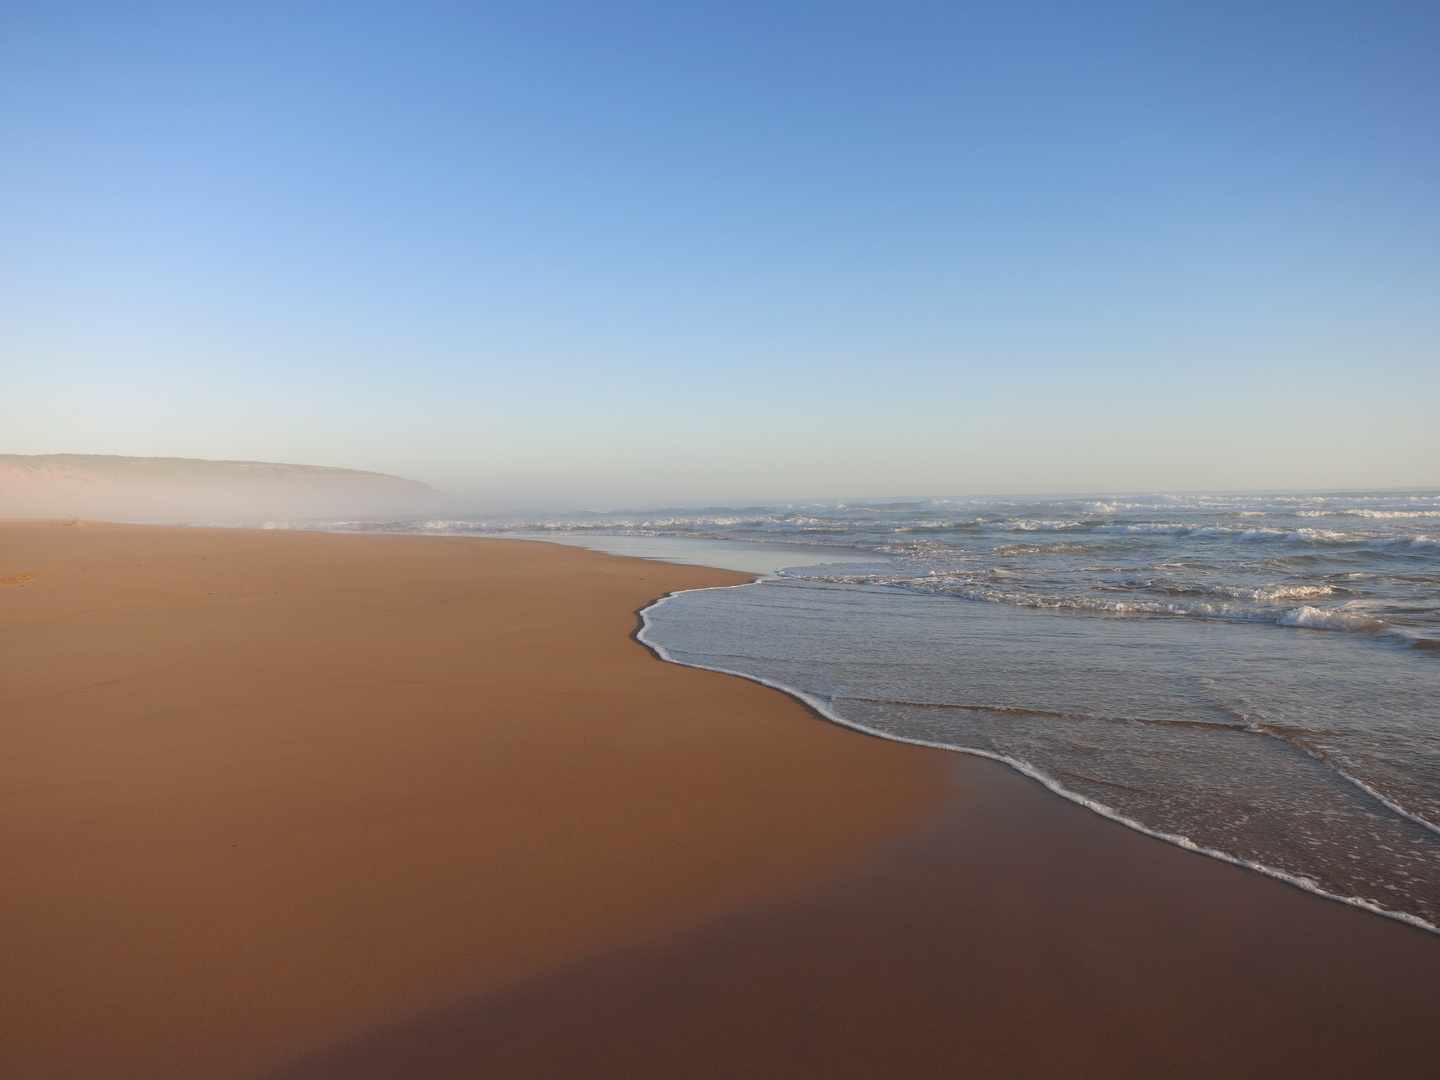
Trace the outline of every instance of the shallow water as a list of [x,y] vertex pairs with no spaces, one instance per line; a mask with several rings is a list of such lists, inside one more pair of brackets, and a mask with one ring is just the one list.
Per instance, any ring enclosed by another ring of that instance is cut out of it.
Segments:
[[800,692],[825,713],[873,732],[911,741],[975,750],[1020,764],[1066,794],[1151,832],[1275,871],[1314,889],[1440,924],[1440,834],[1405,814],[1439,818],[1440,742],[1433,713],[1419,724],[1410,706],[1422,694],[1440,701],[1440,668],[1378,641],[1356,643],[1326,631],[1289,632],[1278,627],[1051,613],[896,592],[882,588],[779,581],[681,594],[648,611],[645,639],[678,662],[743,674]]
[[1158,496],[1055,500],[933,500],[583,515],[545,522],[409,522],[411,531],[554,534],[600,546],[619,537],[774,545],[798,562],[862,552],[868,561],[793,568],[753,585],[681,594],[647,611],[645,640],[679,662],[740,673],[794,690],[835,718],[882,735],[999,756],[1096,810],[1158,835],[1433,928],[1440,918],[1440,492]]

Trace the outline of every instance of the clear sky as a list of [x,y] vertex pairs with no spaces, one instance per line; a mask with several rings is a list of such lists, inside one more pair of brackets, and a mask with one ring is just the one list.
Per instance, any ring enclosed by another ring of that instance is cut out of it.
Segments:
[[274,460],[396,471],[492,503],[1440,484],[1440,4],[1419,1],[768,3],[346,2],[4,3],[0,10],[0,453],[84,452]]

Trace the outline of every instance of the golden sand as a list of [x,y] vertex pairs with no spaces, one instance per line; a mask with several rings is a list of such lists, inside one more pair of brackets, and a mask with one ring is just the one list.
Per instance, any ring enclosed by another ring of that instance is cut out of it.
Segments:
[[672,590],[745,581],[742,575],[518,541],[234,530],[10,523],[1,525],[0,780],[3,801],[0,900],[7,949],[0,1073],[19,1078],[198,1080],[258,1067],[361,1028],[522,977],[645,931],[679,925],[816,876],[925,813],[943,797],[932,755],[819,723],[797,702],[750,682],[661,663],[631,637],[639,607]]

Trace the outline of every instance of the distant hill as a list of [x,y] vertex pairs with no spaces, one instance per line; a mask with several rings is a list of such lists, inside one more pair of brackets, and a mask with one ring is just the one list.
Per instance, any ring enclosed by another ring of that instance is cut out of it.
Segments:
[[82,517],[129,521],[166,520],[252,520],[258,518],[327,518],[350,515],[384,515],[423,511],[440,503],[441,494],[422,482],[387,474],[331,467],[244,461],[59,454],[53,455],[0,455],[0,517]]

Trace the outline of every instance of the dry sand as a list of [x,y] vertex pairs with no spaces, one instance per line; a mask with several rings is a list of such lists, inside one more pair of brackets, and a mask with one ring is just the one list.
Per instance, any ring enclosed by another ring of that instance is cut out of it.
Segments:
[[743,580],[742,576],[523,542],[11,523],[0,527],[0,688],[5,841],[0,857],[0,914],[6,930],[3,1073],[23,1078],[208,1079],[265,1072],[290,1078],[591,1077],[1426,1077],[1440,1058],[1440,938],[1125,831],[991,762],[870,739],[823,723],[785,696],[742,680],[661,664],[630,638],[637,608],[664,591]]
[[632,560],[520,541],[114,526],[0,525],[0,684],[0,789],[3,793],[0,914],[6,944],[0,1075],[19,1078],[204,1078],[241,1073],[381,1021],[484,990],[640,933],[687,922],[816,876],[937,805],[945,789],[929,755],[817,723],[799,704],[753,683],[664,664],[631,639],[638,609],[666,591],[747,580],[737,573]]

